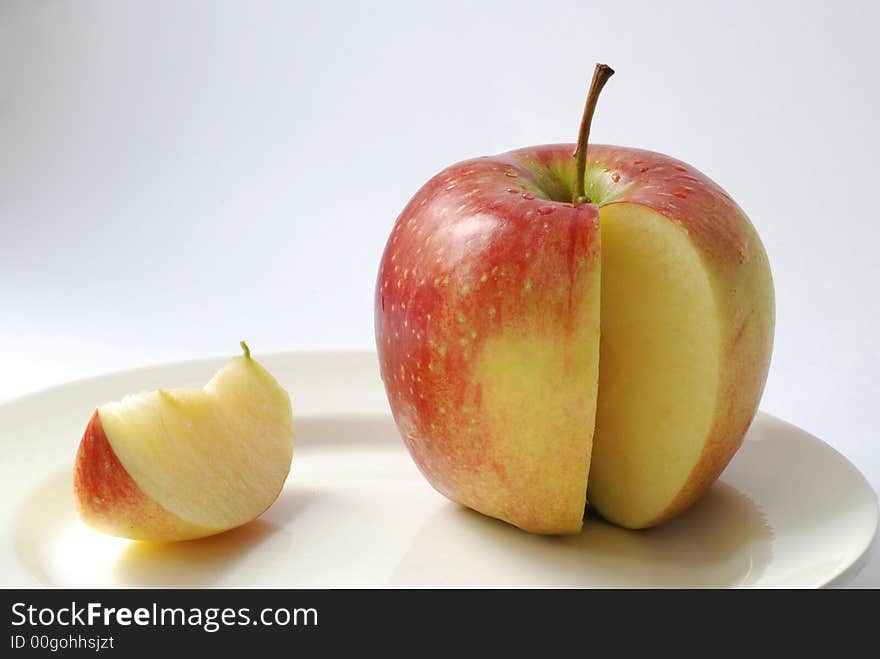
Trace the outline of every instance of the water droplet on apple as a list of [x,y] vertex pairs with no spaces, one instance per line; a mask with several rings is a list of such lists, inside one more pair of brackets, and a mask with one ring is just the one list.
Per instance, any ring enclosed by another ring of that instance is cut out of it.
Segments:
[[554,208],[549,206],[545,206],[538,209],[538,213],[541,215],[545,215],[545,216],[553,213],[555,209]]
[[505,190],[509,193],[515,194],[519,192],[519,188],[509,187]]
[[522,197],[527,200],[531,200],[535,199],[535,195],[534,194],[529,192],[522,193]]
[[506,171],[505,172],[505,176],[513,178],[517,178],[518,177],[518,173],[516,171],[512,170],[508,170]]

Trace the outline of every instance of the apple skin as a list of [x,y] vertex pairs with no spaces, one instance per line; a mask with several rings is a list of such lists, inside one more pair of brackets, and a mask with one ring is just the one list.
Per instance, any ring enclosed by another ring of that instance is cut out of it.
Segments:
[[[548,202],[522,187],[527,174],[515,160],[481,159],[464,162],[436,176],[417,193],[397,221],[380,265],[375,304],[376,334],[381,371],[397,426],[418,467],[437,490],[455,501],[529,531],[543,533],[577,533],[582,526],[597,385],[599,249],[598,216],[596,206]],[[534,366],[529,373],[517,372],[517,361]]]
[[74,469],[74,492],[78,510],[82,519],[91,527],[111,535],[120,535],[120,529],[127,529],[123,537],[139,540],[153,540],[172,541],[204,536],[217,532],[192,524],[171,513],[146,495],[127,472],[114,452],[105,434],[97,409],[89,421],[77,451]]
[[[482,375],[475,370],[487,345],[510,336],[530,336],[530,341],[567,349],[573,337],[591,337],[581,326],[586,274],[599,271],[598,208],[611,203],[643,204],[684,227],[703,257],[727,320],[718,399],[712,430],[698,462],[673,501],[643,527],[658,524],[692,505],[720,474],[741,443],[757,409],[769,365],[774,320],[772,283],[763,247],[746,215],[720,187],[687,164],[655,152],[592,144],[587,153],[586,195],[597,203],[570,205],[574,173],[573,144],[533,147],[458,163],[435,176],[416,193],[397,220],[380,263],[375,300],[375,330],[381,373],[396,424],[414,461],[435,489],[454,501],[536,533],[577,533],[584,513],[573,490],[588,483],[578,445],[588,451],[595,409],[586,386],[579,402],[564,376],[556,381],[565,416],[543,437],[548,446],[530,452],[525,462],[503,449],[538,410],[526,400],[513,400],[504,425],[489,423],[498,410],[487,410],[482,397]],[[587,441],[558,443],[553,437],[579,423],[590,426]],[[560,370],[575,375],[577,362],[574,358]]]

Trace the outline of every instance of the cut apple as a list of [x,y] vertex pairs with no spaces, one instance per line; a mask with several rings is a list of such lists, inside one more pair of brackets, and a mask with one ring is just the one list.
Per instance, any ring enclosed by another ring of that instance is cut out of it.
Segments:
[[739,447],[756,412],[768,371],[774,330],[774,291],[766,253],[751,222],[726,192],[693,167],[665,155],[632,148],[587,144],[598,94],[614,71],[600,63],[594,73],[576,145],[543,145],[460,162],[437,174],[415,194],[396,221],[380,264],[375,296],[375,327],[381,374],[398,429],[417,466],[439,492],[459,503],[534,533],[576,533],[582,528],[585,498],[607,520],[632,529],[659,524],[692,505],[714,482]]
[[534,533],[578,533],[583,522],[584,496],[604,518],[628,528],[642,528],[661,523],[693,504],[720,474],[738,448],[756,412],[769,366],[774,324],[774,293],[766,253],[749,219],[721,188],[689,165],[658,153],[591,144],[585,172],[585,192],[591,203],[573,204],[573,145],[548,145],[462,162],[440,173],[417,193],[398,220],[383,257],[376,289],[376,337],[383,380],[399,430],[418,467],[439,492],[460,503]]
[[767,256],[752,223],[724,190],[691,166],[662,154],[624,147],[587,145],[598,94],[614,71],[605,64],[596,65],[576,144],[537,146],[454,164],[428,181],[407,204],[392,230],[379,269],[375,301],[376,339],[382,376],[398,429],[421,472],[438,491],[455,501],[534,533],[577,533],[582,527],[585,498],[606,520],[630,528],[645,528],[662,522],[691,506],[719,476],[740,445],[757,410],[769,367],[774,327],[774,292]]
[[88,426],[76,456],[74,487],[80,515],[89,525],[103,532],[132,539],[165,541],[190,539],[219,533],[251,521],[268,508],[279,495],[291,467],[293,443],[292,413],[288,394],[262,366],[252,359],[246,345],[245,354],[232,360],[201,389],[162,390],[130,396],[97,408]]

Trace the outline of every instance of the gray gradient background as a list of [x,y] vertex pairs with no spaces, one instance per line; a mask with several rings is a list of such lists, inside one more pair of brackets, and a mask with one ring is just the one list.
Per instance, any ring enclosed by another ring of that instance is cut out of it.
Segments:
[[[847,456],[880,488],[877,411],[880,400],[878,172],[880,97],[879,3],[872,2],[479,2],[412,3],[270,2],[74,2],[1,0],[0,16],[0,401],[67,380],[152,363],[236,352],[239,338],[246,337],[255,351],[373,346],[372,291],[378,260],[392,222],[414,190],[449,162],[530,144],[573,140],[593,62],[606,61],[618,71],[603,95],[594,126],[594,141],[656,149],[692,163],[726,188],[752,218],[770,254],[778,301],[777,343],[762,407],[822,437]],[[880,554],[877,547],[855,584],[880,586]]]

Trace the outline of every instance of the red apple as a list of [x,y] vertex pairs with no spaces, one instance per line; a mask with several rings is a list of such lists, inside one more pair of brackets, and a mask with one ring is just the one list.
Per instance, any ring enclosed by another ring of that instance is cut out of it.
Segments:
[[573,144],[537,146],[455,164],[434,177],[417,192],[396,221],[381,262],[375,298],[375,325],[381,372],[396,424],[418,467],[437,490],[459,503],[537,533],[575,533],[581,529],[586,497],[605,518],[633,529],[657,524],[686,509],[711,485],[736,451],[757,409],[769,365],[774,319],[773,289],[766,253],[748,217],[720,187],[689,165],[664,155],[628,148],[585,144],[601,81],[594,80],[575,159]]

